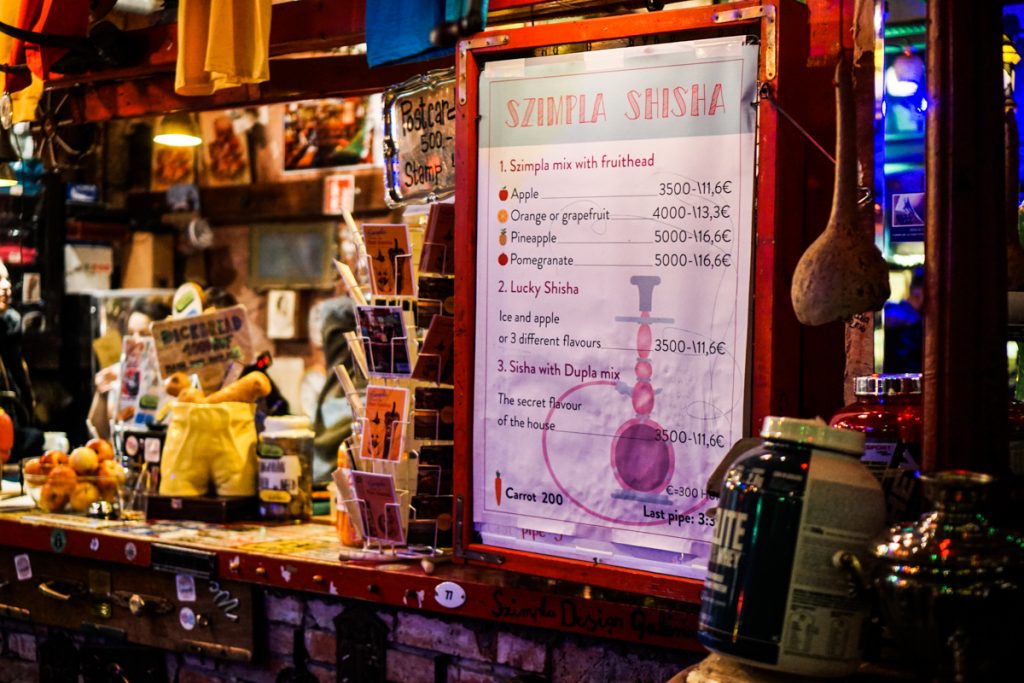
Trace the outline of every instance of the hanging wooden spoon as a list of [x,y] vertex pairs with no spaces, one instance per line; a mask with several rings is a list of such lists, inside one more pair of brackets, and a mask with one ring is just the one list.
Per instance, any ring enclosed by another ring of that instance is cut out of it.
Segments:
[[848,59],[842,56],[836,70],[837,98],[837,159],[832,212],[826,229],[805,251],[795,269],[790,295],[799,322],[808,325],[819,325],[848,318],[856,314],[880,309],[890,294],[888,267],[872,238],[859,224],[857,212],[857,172],[855,107],[853,95],[852,67]]

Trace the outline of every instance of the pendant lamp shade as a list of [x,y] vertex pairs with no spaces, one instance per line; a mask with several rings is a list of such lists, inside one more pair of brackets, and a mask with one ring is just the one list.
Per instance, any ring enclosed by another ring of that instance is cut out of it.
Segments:
[[157,125],[153,139],[156,143],[178,147],[193,147],[199,145],[202,141],[197,124],[191,114],[187,112],[176,112],[164,116]]

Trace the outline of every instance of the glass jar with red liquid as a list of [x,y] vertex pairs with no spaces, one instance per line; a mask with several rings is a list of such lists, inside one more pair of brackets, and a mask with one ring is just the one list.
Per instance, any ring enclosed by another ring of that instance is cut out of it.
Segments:
[[856,401],[840,410],[831,420],[831,427],[860,431],[865,434],[865,447],[862,461],[881,483],[886,499],[887,521],[891,523],[916,518],[921,508],[920,472],[923,412],[921,398],[921,375],[917,373],[901,374],[878,374],[856,377],[855,382]]

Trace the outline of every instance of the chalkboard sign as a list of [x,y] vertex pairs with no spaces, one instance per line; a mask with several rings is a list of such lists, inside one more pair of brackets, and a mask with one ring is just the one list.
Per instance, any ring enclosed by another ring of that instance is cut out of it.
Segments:
[[387,89],[383,97],[384,114],[385,196],[388,205],[393,208],[411,203],[423,203],[435,201],[450,196],[455,190],[455,135],[456,117],[454,68],[431,71]]

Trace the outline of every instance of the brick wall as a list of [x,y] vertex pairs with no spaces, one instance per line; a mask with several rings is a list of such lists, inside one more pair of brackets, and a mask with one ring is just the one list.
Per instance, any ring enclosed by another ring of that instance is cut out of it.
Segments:
[[[703,655],[689,652],[658,649],[529,628],[508,628],[494,622],[436,617],[415,611],[384,608],[374,612],[387,628],[386,680],[401,683],[496,683],[505,681],[571,683],[620,681],[662,683]],[[266,625],[256,647],[263,661],[241,664],[169,652],[164,654],[168,681],[183,683],[234,682],[273,683],[281,670],[292,665],[294,629],[302,628],[309,661],[308,670],[323,682],[336,681],[337,636],[334,621],[355,601],[308,599],[292,594],[267,591],[265,595]],[[38,680],[41,643],[52,635],[49,629],[19,622],[0,620],[0,683]],[[96,640],[75,633],[72,640],[81,648]]]

